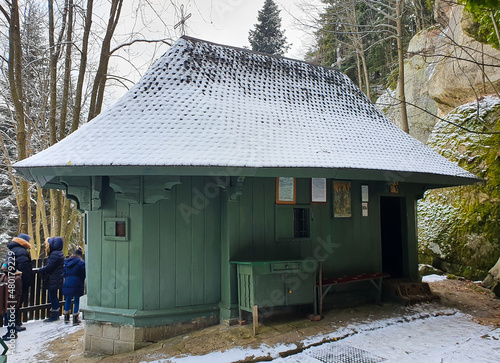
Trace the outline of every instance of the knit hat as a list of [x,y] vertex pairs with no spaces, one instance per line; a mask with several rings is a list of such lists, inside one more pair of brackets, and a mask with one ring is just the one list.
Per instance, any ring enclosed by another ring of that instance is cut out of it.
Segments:
[[31,238],[29,235],[22,233],[20,234],[19,234],[18,238],[20,238],[26,241],[27,242],[29,242]]
[[74,252],[73,254],[76,256],[82,257],[83,253],[82,254],[82,250],[79,246]]

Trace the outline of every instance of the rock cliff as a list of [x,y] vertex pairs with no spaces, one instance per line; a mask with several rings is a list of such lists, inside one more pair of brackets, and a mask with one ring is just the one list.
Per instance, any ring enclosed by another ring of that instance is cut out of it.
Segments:
[[[419,33],[411,40],[405,65],[405,89],[408,108],[410,134],[468,170],[484,179],[484,183],[469,186],[429,191],[419,203],[418,209],[419,227],[419,251],[422,262],[431,263],[436,267],[468,278],[483,279],[500,257],[500,135],[489,134],[484,131],[500,131],[500,51],[489,46],[478,42],[468,35],[473,26],[470,18],[461,6],[454,5],[450,2],[436,0],[435,18],[439,24]],[[400,122],[399,107],[395,98],[398,93],[398,89],[386,91],[377,102],[380,109],[399,126]]]
[[[480,43],[466,34],[463,30],[471,28],[471,18],[464,14],[462,6],[452,5],[445,1],[436,1],[436,18],[440,24],[420,32],[411,40],[408,50],[408,56],[405,62],[405,86],[410,134],[425,143],[437,120],[435,116],[444,117],[452,110],[461,105],[471,102],[479,97],[491,94],[497,94],[500,90],[500,51],[488,45]],[[377,105],[398,126],[401,122],[397,97],[398,89],[388,90],[377,100]]]

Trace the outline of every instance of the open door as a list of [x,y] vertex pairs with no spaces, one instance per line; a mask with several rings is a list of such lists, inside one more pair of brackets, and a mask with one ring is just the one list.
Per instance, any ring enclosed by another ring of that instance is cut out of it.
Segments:
[[406,277],[404,271],[404,256],[403,251],[407,241],[404,235],[406,229],[405,206],[405,199],[400,197],[381,197],[380,202],[381,230],[382,262],[382,271],[390,274],[392,278],[401,278]]

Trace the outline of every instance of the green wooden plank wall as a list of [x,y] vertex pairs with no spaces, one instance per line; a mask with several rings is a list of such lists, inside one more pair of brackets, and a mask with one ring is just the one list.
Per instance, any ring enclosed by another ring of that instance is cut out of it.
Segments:
[[[150,310],[216,303],[220,301],[221,216],[220,195],[221,191],[210,177],[186,177],[172,189],[170,199],[162,199],[153,204],[131,203],[127,200],[116,200],[112,189],[106,188],[102,196],[102,209],[89,212],[88,225],[89,242],[87,251],[89,258],[88,273],[89,305],[116,308]],[[103,238],[103,224],[104,218],[129,217],[129,230],[130,238],[126,241],[116,241]]]
[[[323,266],[324,272],[329,275],[345,274],[380,270],[381,266],[380,241],[380,233],[378,227],[380,215],[379,210],[379,203],[375,192],[377,188],[375,183],[351,181],[352,217],[346,218],[333,218],[332,195],[331,189],[334,180],[328,179],[328,203],[310,203],[310,178],[296,178],[296,205],[302,205],[311,206],[312,216],[311,229],[312,235],[308,241],[275,241],[275,197],[276,187],[274,178],[250,178],[245,179],[242,195],[238,198],[239,208],[239,215],[227,216],[238,224],[239,231],[232,230],[230,259],[270,259],[309,258],[328,257]],[[362,217],[361,204],[361,184],[370,186],[369,217]]]
[[[159,290],[158,308],[167,308],[218,303],[220,299],[220,257],[221,253],[220,244],[221,237],[220,224],[220,191],[210,177],[188,177],[180,179],[182,183],[173,187],[170,199],[164,199],[156,203],[157,210],[152,211],[152,225],[157,224],[160,232],[156,238],[160,243],[151,245],[151,257],[154,253],[159,258],[158,284],[145,288],[144,294],[145,302],[150,300],[149,296],[155,297]],[[149,219],[145,214],[145,221]]]

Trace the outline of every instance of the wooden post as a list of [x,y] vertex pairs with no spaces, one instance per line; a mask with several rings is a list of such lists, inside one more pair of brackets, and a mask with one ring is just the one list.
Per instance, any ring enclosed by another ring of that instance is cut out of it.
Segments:
[[323,306],[323,297],[322,278],[322,261],[319,261],[319,310],[320,320],[322,316]]
[[256,335],[258,334],[258,307],[259,306],[255,305],[253,307],[253,334]]

